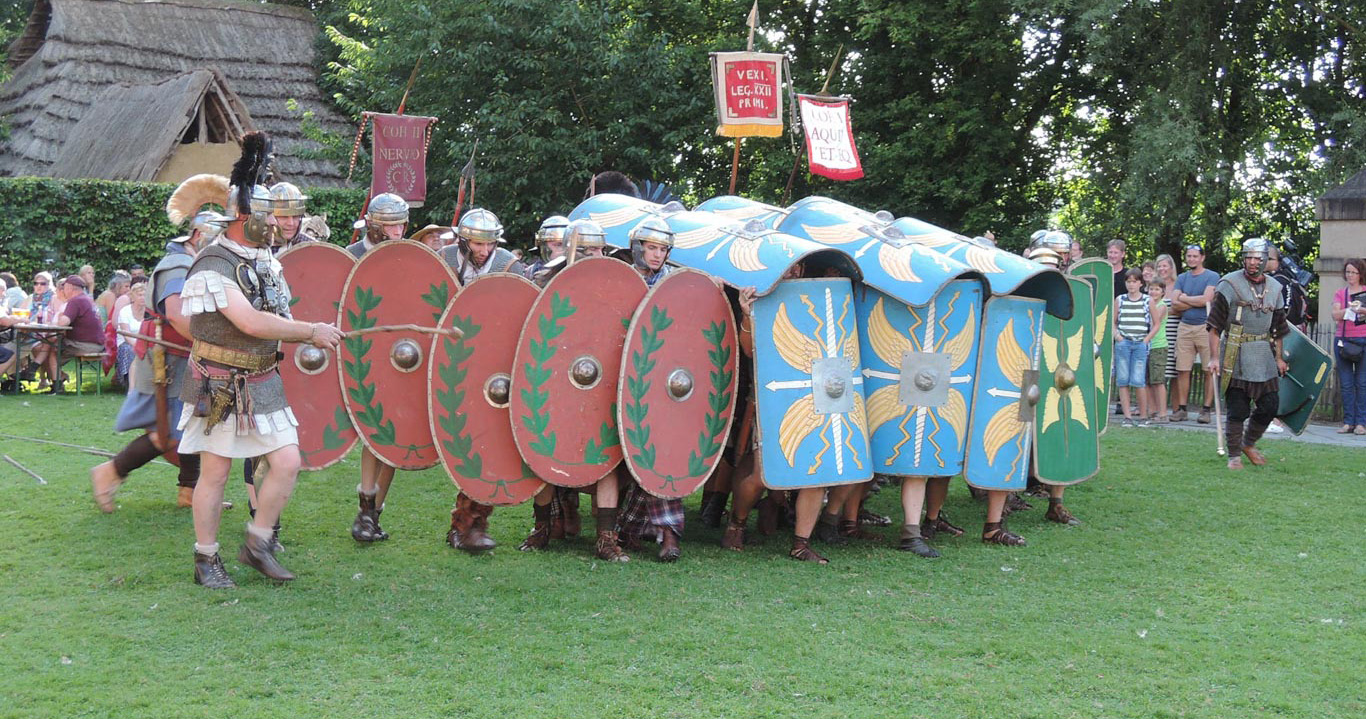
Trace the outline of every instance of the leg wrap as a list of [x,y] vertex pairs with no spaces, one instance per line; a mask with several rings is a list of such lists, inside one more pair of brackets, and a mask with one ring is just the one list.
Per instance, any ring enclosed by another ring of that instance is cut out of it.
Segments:
[[113,459],[114,468],[120,478],[126,477],[133,471],[152,461],[160,455],[160,451],[156,447],[148,434],[143,434],[135,439],[122,449]]
[[182,487],[194,488],[197,484],[200,472],[200,454],[190,454],[178,453],[178,458],[180,463],[178,479],[178,485]]

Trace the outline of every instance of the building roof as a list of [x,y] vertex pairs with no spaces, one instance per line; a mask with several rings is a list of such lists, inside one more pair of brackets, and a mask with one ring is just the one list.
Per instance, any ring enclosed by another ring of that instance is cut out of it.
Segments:
[[[311,13],[301,8],[226,0],[37,0],[24,34],[11,46],[11,61],[18,64],[10,81],[0,88],[0,115],[6,116],[11,136],[0,147],[0,176],[71,176],[71,172],[95,169],[79,155],[90,150],[98,128],[121,129],[103,150],[106,160],[120,153],[135,155],[113,163],[131,172],[113,179],[145,179],[146,166],[164,162],[174,147],[166,143],[167,136],[179,139],[189,121],[183,114],[207,95],[215,107],[234,109],[231,115],[269,133],[274,140],[277,176],[303,186],[341,186],[345,178],[334,164],[305,156],[318,145],[304,136],[300,122],[307,111],[324,131],[349,133],[349,123],[324,103],[313,67],[313,42],[317,31]],[[132,117],[138,101],[147,103],[139,121],[166,117],[171,128],[125,127],[114,122]],[[110,171],[80,176],[110,177]],[[209,172],[227,172],[229,168],[204,168]],[[153,98],[162,91],[171,97]]]
[[1366,219],[1366,169],[1363,169],[1342,184],[1326,192],[1316,201],[1316,217],[1320,220],[1359,220]]

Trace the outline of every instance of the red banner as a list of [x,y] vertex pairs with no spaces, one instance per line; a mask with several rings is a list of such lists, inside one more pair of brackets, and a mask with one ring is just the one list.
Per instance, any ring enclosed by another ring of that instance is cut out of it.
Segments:
[[711,59],[718,120],[717,134],[729,137],[761,136],[776,137],[781,135],[783,126],[782,75],[783,55],[746,52],[712,53]]
[[438,118],[417,116],[370,113],[374,121],[372,133],[373,165],[371,197],[385,192],[401,195],[413,208],[424,204],[426,191],[425,160],[431,128]]
[[862,178],[864,174],[854,141],[847,98],[831,99],[798,94],[798,102],[808,154],[810,173],[837,180],[852,180]]

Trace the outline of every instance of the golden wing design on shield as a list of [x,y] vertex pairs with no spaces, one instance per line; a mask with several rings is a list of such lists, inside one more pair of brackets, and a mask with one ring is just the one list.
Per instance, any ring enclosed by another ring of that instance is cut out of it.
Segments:
[[947,403],[937,411],[941,420],[953,428],[956,434],[960,437],[964,436],[967,415],[965,398],[960,391],[950,388]]
[[994,253],[987,249],[971,245],[967,247],[964,259],[968,265],[985,274],[998,274],[1003,271],[997,263]]
[[1046,392],[1044,400],[1044,417],[1041,429],[1040,431],[1045,432],[1054,424],[1060,420],[1061,414],[1060,404],[1062,395],[1061,391],[1054,390]]
[[989,421],[983,435],[983,448],[988,464],[994,464],[997,453],[1004,445],[1019,434],[1023,426],[1018,417],[1018,409],[1015,404],[1011,403],[999,409]]
[[761,245],[761,240],[738,237],[731,241],[729,249],[729,260],[735,268],[747,272],[755,272],[768,268],[759,258],[759,249]]
[[953,245],[955,246],[961,243],[949,235],[941,233],[927,233],[921,234],[907,235],[907,239],[920,245],[932,248]]
[[1070,365],[1074,364],[1079,367],[1085,359],[1082,353],[1082,348],[1084,337],[1083,327],[1079,326],[1076,331],[1066,338],[1067,345],[1065,359]]
[[1080,396],[1081,390],[1078,386],[1069,391],[1077,391],[1077,396],[1069,399],[1069,410],[1071,415],[1071,419],[1079,423],[1084,427],[1090,429],[1090,419],[1088,415],[1084,399]]
[[968,358],[971,352],[974,334],[976,329],[977,317],[975,313],[970,313],[965,326],[956,336],[945,342],[941,350],[950,356],[951,364],[951,369],[956,370],[961,367]]
[[720,238],[725,232],[721,226],[703,226],[698,228],[675,234],[674,243],[675,248],[692,249],[706,245]]
[[879,298],[870,313],[868,324],[868,335],[874,352],[881,361],[895,368],[899,368],[903,354],[911,350],[911,342],[907,336],[896,331],[886,316],[884,298]]
[[802,373],[811,374],[813,361],[823,356],[819,342],[799,331],[787,316],[787,306],[784,304],[779,306],[773,323],[772,336],[779,354],[788,365]]
[[920,278],[913,271],[911,265],[911,258],[917,249],[913,246],[906,246],[898,247],[884,243],[879,249],[878,256],[879,264],[889,275],[898,280],[909,282],[921,282]]
[[823,424],[825,417],[816,413],[812,395],[808,394],[795,402],[786,410],[779,426],[779,448],[790,467],[794,467],[796,452],[802,441]]
[[1042,341],[1042,351],[1045,368],[1050,371],[1056,370],[1060,363],[1060,346],[1062,342],[1062,338],[1053,338],[1045,335]]
[[821,243],[838,245],[853,242],[865,236],[861,228],[867,223],[856,221],[851,221],[835,225],[817,226],[801,225],[803,231],[813,240]]
[[1109,320],[1111,308],[1107,304],[1097,316],[1095,324],[1094,337],[1101,338],[1105,336],[1105,332],[1109,331],[1110,325],[1110,320]]
[[858,337],[853,333],[849,333],[844,339],[842,345],[842,354],[849,363],[851,371],[857,373],[860,369],[860,361]]
[[867,419],[865,403],[861,394],[855,392],[854,397],[854,409],[848,414],[849,419],[857,429],[866,436],[867,434]]
[[619,226],[640,218],[641,211],[639,208],[631,207],[624,207],[619,209],[605,212],[589,212],[589,219],[597,223],[605,228]]
[[1010,318],[1007,323],[998,343],[996,351],[998,364],[1008,381],[1017,389],[1022,380],[1024,371],[1030,369],[1030,359],[1020,346],[1015,336],[1013,326],[1014,318]]
[[709,210],[713,213],[729,218],[740,220],[746,220],[776,212],[781,212],[781,209],[760,205],[754,206],[746,206],[722,209]]
[[874,391],[868,398],[866,406],[867,420],[872,432],[876,432],[883,424],[896,418],[905,413],[906,407],[899,402],[899,387],[895,384],[889,384]]

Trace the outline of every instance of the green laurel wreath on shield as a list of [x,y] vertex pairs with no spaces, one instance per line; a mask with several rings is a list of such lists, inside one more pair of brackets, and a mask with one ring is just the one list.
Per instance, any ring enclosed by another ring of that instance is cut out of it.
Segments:
[[[365,335],[343,338],[343,343],[353,360],[343,360],[343,369],[357,386],[347,389],[348,398],[352,400],[356,421],[370,430],[369,438],[377,444],[391,446],[396,443],[396,429],[392,420],[386,420],[382,403],[375,402],[376,386],[368,380],[373,364],[366,358],[373,347],[373,342]],[[346,310],[347,323],[353,330],[374,327],[377,319],[371,314],[383,301],[369,288],[357,287],[354,293],[355,300],[358,311]]]
[[632,449],[632,458],[639,468],[653,472],[655,468],[656,446],[650,441],[651,427],[644,422],[650,406],[642,401],[653,384],[645,377],[657,366],[653,356],[665,343],[658,336],[674,323],[664,308],[656,306],[651,308],[648,326],[641,331],[641,349],[631,353],[631,373],[626,377],[628,401],[623,410],[627,421],[626,438]]
[[439,324],[445,309],[450,299],[450,286],[445,282],[438,284],[431,284],[427,293],[422,294],[420,297],[425,303],[434,308],[433,321]]
[[330,450],[345,446],[347,442],[340,436],[345,428],[352,428],[350,419],[343,407],[338,406],[334,413],[333,423],[325,427],[323,437],[323,449]]
[[530,338],[529,347],[531,361],[523,364],[523,372],[526,386],[520,390],[520,395],[527,408],[527,413],[520,418],[524,427],[537,438],[528,445],[531,449],[541,455],[553,458],[557,440],[556,434],[549,431],[550,416],[545,407],[550,395],[544,388],[551,378],[552,372],[546,365],[558,349],[553,341],[565,331],[563,320],[573,315],[577,310],[570,300],[555,292],[551,299],[550,314],[537,317],[537,337]]
[[699,433],[697,449],[689,455],[688,468],[690,477],[701,476],[707,469],[707,458],[715,456],[722,448],[717,438],[724,432],[727,422],[726,411],[730,404],[733,373],[727,369],[730,362],[732,349],[724,344],[726,326],[725,322],[714,322],[702,333],[710,346],[708,355],[712,368],[709,377],[712,387],[708,394],[709,411],[705,418],[705,431]]

